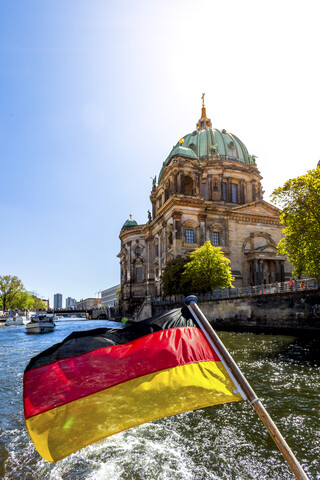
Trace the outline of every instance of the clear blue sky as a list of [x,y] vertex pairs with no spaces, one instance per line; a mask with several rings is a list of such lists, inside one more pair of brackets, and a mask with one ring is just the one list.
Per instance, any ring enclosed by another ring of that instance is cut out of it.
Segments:
[[27,288],[52,301],[53,294],[58,292],[76,299],[95,296],[96,292],[119,283],[119,231],[131,212],[138,223],[146,223],[152,177],[157,174],[173,145],[184,135],[193,130],[201,112],[201,94],[205,91],[207,112],[216,128],[224,128],[240,137],[251,154],[258,155],[257,164],[264,178],[265,200],[269,201],[269,194],[287,179],[302,174],[315,167],[320,157],[319,130],[319,1],[206,1],[146,0],[127,1],[87,0],[1,0],[0,5],[0,179],[0,274],[17,275]]

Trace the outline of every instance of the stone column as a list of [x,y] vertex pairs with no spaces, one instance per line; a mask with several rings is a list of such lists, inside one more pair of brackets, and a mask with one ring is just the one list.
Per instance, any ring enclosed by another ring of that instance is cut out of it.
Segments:
[[277,260],[275,262],[275,280],[276,282],[280,282],[281,281],[281,277],[280,262],[281,261]]
[[133,276],[132,254],[132,243],[131,241],[127,243],[128,249],[128,268],[127,272],[129,273],[129,277],[128,279],[130,287],[129,290],[129,295],[130,299],[132,296],[132,292]]
[[284,262],[282,259],[280,262],[280,281],[283,282],[285,281],[285,275],[284,266]]
[[252,182],[252,201],[256,201],[256,183],[254,182]]
[[231,178],[227,178],[227,187],[226,185],[227,189],[226,194],[227,202],[231,202],[232,200],[232,180]]
[[146,260],[147,274],[146,279],[147,291],[147,295],[153,295],[154,293],[154,282],[155,278],[154,271],[154,266],[153,262],[154,258],[154,246],[152,242],[152,236],[150,235],[146,240]]
[[163,268],[165,267],[166,263],[167,245],[166,228],[166,222],[163,221],[162,224],[162,232],[163,250]]
[[263,285],[264,283],[264,264],[262,259],[260,259],[259,262],[259,284]]
[[173,212],[173,248],[174,254],[175,256],[181,254],[182,250],[182,232],[181,221],[182,213],[180,212]]
[[212,174],[208,174],[207,177],[207,198],[210,202],[212,199]]
[[258,283],[258,261],[259,260],[255,259],[253,261],[253,267],[254,281],[254,285],[257,285]]
[[174,185],[175,177],[172,178],[171,176],[169,181],[170,183],[170,196],[174,195],[175,192],[176,194],[175,187],[175,183]]
[[201,178],[199,173],[197,173],[196,176],[196,185],[195,194],[197,195],[201,195],[202,191],[201,193]]
[[253,260],[250,260],[249,263],[249,286],[254,285],[254,273],[253,264]]
[[244,204],[245,202],[245,194],[244,181],[241,181],[239,185],[240,191],[240,204]]
[[202,214],[198,214],[199,228],[199,236],[198,241],[200,245],[203,245],[205,243],[206,239],[206,221],[207,215]]
[[180,175],[180,192],[178,193],[183,194],[184,194],[184,175],[182,172]]
[[[157,234],[158,242],[158,277],[162,276],[161,275],[161,270],[162,266],[161,261],[161,235]],[[161,282],[158,281],[157,288],[157,295],[161,295]]]
[[174,177],[174,193],[177,194],[179,193],[178,180],[178,174],[175,174]]

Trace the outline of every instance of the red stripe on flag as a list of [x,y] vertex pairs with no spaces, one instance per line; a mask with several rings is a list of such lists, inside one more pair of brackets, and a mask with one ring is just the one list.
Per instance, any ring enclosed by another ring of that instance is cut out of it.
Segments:
[[190,363],[204,361],[216,361],[220,360],[208,343],[200,329],[193,327],[183,327],[158,331],[125,344],[102,348],[74,357],[62,359],[54,363],[29,370],[24,375],[24,401],[25,417],[28,418],[43,412],[132,379],[151,373]]

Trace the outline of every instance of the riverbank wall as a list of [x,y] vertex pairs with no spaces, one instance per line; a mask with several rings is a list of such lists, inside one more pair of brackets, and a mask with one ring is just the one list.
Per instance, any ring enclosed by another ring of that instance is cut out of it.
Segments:
[[[301,333],[313,333],[320,334],[320,289],[309,291],[285,292],[244,297],[238,297],[203,301],[199,301],[198,305],[202,311],[214,328],[224,330],[281,333],[297,332]],[[148,312],[148,316],[156,315],[177,307],[181,306],[181,304],[155,304],[150,300],[145,304],[144,318]]]

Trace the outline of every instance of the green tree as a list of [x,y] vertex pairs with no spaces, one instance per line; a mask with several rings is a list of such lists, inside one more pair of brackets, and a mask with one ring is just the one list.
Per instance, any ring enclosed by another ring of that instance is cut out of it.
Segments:
[[29,292],[25,291],[21,292],[18,292],[18,293],[15,298],[14,305],[13,303],[12,308],[16,308],[20,310],[23,310],[30,309],[34,308],[34,300],[32,296]]
[[183,275],[185,265],[190,261],[189,257],[187,258],[176,258],[168,261],[162,276],[162,289],[164,295],[173,295],[182,293],[185,294],[189,294],[191,291],[191,283]]
[[25,291],[22,281],[16,276],[5,275],[0,277],[0,297],[2,301],[3,310],[10,308],[15,308],[14,305],[17,297],[20,293]]
[[311,276],[320,276],[320,201],[320,167],[311,170],[305,175],[289,180],[281,187],[274,190],[271,199],[280,206],[281,210],[280,221],[284,227],[282,231],[284,236],[280,241],[278,245],[278,252],[282,255],[287,255],[294,267],[293,274],[299,276],[305,274]]
[[207,292],[217,288],[233,287],[232,282],[234,278],[231,273],[231,270],[229,266],[230,260],[225,257],[220,247],[213,247],[209,240],[203,246],[190,253],[190,261],[185,266],[185,270],[183,275],[187,281],[190,281],[193,292]]
[[33,296],[34,305],[32,306],[37,310],[43,310],[47,308],[47,306],[45,302],[44,302],[39,298],[35,296]]

